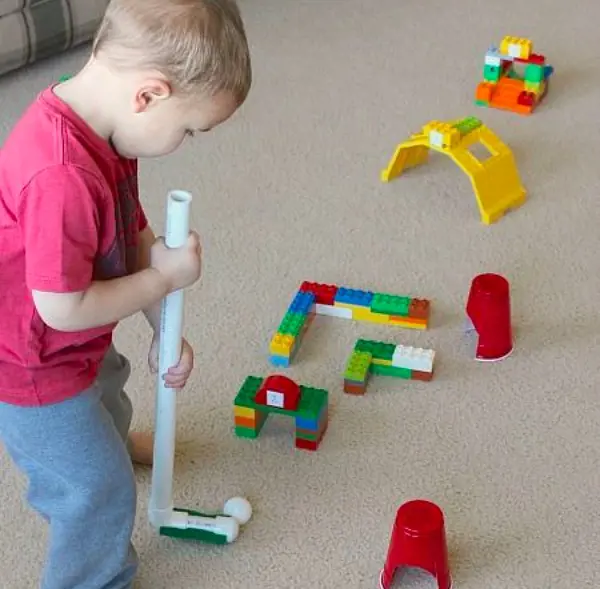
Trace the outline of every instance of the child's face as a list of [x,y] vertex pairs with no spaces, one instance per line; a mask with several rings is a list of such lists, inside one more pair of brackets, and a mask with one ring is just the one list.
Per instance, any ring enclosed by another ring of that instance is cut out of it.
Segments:
[[125,113],[111,138],[114,147],[122,156],[131,158],[154,157],[170,154],[181,146],[186,137],[202,132],[206,132],[225,121],[234,113],[238,106],[233,97],[225,92],[212,96],[204,94],[188,95],[172,95],[169,86],[159,82],[155,87],[141,87],[135,95],[132,111]]

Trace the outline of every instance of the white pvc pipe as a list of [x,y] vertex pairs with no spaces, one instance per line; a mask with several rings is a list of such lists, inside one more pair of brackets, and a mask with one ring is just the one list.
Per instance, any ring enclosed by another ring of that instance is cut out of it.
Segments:
[[[184,291],[180,290],[167,295],[162,303],[159,355],[155,410],[155,432],[153,466],[149,512],[150,523],[157,528],[169,525],[173,509],[172,495],[176,425],[176,391],[166,387],[163,376],[168,370],[179,362],[181,351],[184,304]],[[167,201],[165,243],[168,248],[177,248],[185,245],[189,235],[189,219],[192,196],[188,192],[176,190],[169,193]]]

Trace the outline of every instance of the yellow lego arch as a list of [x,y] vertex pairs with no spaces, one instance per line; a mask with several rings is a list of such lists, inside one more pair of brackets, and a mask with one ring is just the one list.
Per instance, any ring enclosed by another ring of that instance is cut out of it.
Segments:
[[[516,208],[523,204],[526,198],[526,192],[521,182],[515,160],[511,150],[500,138],[475,117],[468,117],[456,122],[448,122],[432,121],[425,125],[420,133],[412,135],[409,140],[399,144],[388,166],[381,173],[381,181],[388,182],[399,176],[406,170],[426,162],[431,149],[446,155],[469,177],[474,191],[483,223],[488,225],[498,220],[510,209]],[[484,161],[479,160],[468,149],[476,143],[482,143],[492,155]]]

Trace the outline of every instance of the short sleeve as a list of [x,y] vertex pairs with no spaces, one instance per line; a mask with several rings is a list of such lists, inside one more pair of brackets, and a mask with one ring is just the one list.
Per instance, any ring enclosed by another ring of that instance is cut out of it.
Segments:
[[50,292],[78,292],[87,289],[92,281],[95,260],[99,247],[99,207],[105,199],[105,191],[100,181],[92,174],[76,166],[57,165],[38,173],[22,192],[18,212],[18,218],[24,241],[26,282],[29,289]]

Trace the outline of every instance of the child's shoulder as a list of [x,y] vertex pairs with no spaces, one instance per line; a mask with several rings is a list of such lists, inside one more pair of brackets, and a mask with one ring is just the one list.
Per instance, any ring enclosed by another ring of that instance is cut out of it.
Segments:
[[81,170],[83,176],[87,172],[100,177],[104,175],[101,168],[106,166],[110,158],[115,156],[107,142],[99,137],[71,108],[54,94],[52,87],[48,87],[38,95],[25,111],[10,133],[0,149],[0,171],[4,177],[10,177],[14,188],[23,187],[40,172],[60,166],[68,166],[73,171]]

